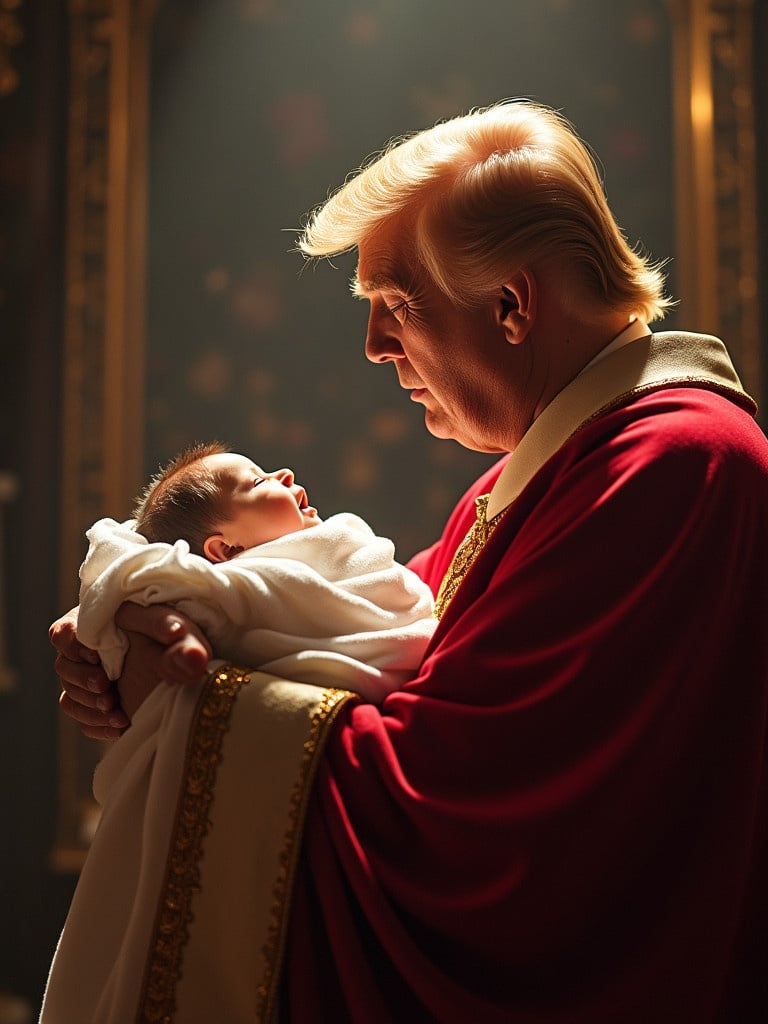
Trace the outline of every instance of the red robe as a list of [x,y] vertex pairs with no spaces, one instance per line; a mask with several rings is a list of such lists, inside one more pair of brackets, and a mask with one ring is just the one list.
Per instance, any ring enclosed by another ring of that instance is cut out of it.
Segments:
[[[296,881],[283,977],[280,1020],[295,1022],[439,1022],[443,1024],[746,1024],[768,1020],[766,737],[768,708],[768,443],[746,410],[709,390],[678,387],[639,397],[582,428],[544,465],[504,515],[446,610],[417,678],[378,707],[354,703],[341,712],[316,779]],[[505,459],[470,490],[452,514],[441,540],[410,564],[436,590],[474,516],[474,497],[489,491]]]

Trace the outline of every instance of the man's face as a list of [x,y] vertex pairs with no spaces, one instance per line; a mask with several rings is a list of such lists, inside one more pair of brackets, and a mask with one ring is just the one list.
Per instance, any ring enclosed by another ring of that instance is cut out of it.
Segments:
[[234,453],[223,453],[206,457],[205,464],[220,476],[229,518],[216,526],[231,548],[247,548],[271,541],[286,534],[307,528],[320,522],[315,508],[309,505],[306,493],[302,487],[295,483],[293,472],[286,468],[271,472],[265,471],[245,457]]
[[502,322],[501,289],[498,301],[467,309],[456,306],[439,290],[409,252],[410,248],[395,224],[384,228],[360,244],[356,292],[371,302],[365,352],[371,362],[393,362],[401,387],[410,392],[411,400],[424,406],[426,428],[437,437],[454,439],[466,447],[477,451],[497,452],[513,450],[534,417],[525,396],[525,380],[530,373],[529,356],[507,342]]

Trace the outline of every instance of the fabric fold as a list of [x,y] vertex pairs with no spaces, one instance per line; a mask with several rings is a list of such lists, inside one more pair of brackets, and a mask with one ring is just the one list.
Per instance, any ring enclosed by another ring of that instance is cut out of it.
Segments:
[[141,604],[171,603],[201,626],[219,657],[291,679],[320,686],[341,686],[377,702],[415,673],[434,630],[432,594],[419,578],[395,560],[394,543],[376,535],[360,517],[342,512],[313,527],[255,547],[226,562],[214,564],[191,552],[186,541],[150,544],[127,523],[102,518],[88,532],[90,548],[82,566],[78,636],[83,644],[98,651],[109,678],[119,678],[128,640],[114,622],[114,614],[125,599]]

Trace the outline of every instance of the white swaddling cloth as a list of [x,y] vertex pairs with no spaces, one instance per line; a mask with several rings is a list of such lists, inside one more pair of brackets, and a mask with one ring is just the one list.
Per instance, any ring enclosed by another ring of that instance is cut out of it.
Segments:
[[80,571],[81,584],[78,636],[83,644],[98,651],[109,678],[119,678],[128,638],[114,623],[114,614],[125,599],[144,605],[170,602],[199,625],[210,640],[216,657],[298,681],[352,690],[377,703],[415,674],[435,626],[431,591],[415,574],[394,560],[394,543],[376,535],[360,517],[342,512],[314,526],[248,550],[229,561],[214,564],[191,552],[183,539],[174,544],[150,543],[127,524],[103,518],[86,533],[91,545]]

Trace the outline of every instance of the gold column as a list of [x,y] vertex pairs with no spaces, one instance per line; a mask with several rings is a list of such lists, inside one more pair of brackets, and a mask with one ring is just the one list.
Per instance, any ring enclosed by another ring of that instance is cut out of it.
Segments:
[[757,290],[758,272],[754,91],[752,52],[754,0],[670,0],[673,34],[677,236],[677,266],[682,327],[720,335],[728,345],[747,389],[760,403],[761,378],[760,326]]
[[[62,395],[62,460],[60,594],[63,609],[77,602],[77,570],[85,549],[84,531],[97,517],[127,515],[141,481],[143,469],[144,283],[146,200],[148,59],[154,0],[71,0],[69,10],[70,82],[67,169],[66,279]],[[95,819],[88,780],[96,753],[72,724],[63,720],[61,734],[59,828],[53,863],[62,870],[78,869]]]
[[0,98],[10,95],[15,92],[19,84],[19,73],[15,65],[13,50],[20,45],[24,38],[24,32],[20,15],[23,0],[6,0],[0,6]]

